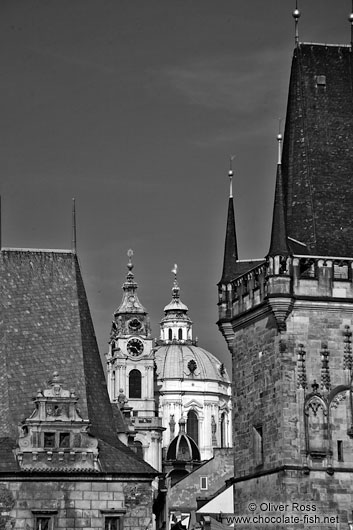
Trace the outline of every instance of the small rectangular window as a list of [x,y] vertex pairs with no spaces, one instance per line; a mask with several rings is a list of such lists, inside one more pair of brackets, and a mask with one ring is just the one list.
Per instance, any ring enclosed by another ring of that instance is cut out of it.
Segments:
[[34,510],[32,511],[34,518],[34,530],[53,530],[54,528],[54,517],[57,512],[56,510],[46,510],[44,511]]
[[50,530],[50,527],[51,517],[46,517],[37,517],[36,520],[36,527],[35,525],[36,530]]
[[120,517],[112,516],[106,516],[105,519],[105,523],[104,530],[120,530]]
[[62,448],[69,448],[70,446],[70,434],[68,433],[60,433],[59,438],[59,447]]
[[55,433],[51,432],[44,432],[44,447],[47,448],[54,448],[55,446]]
[[263,443],[263,430],[262,425],[258,425],[253,427],[253,437],[254,453],[255,466],[263,465],[264,458]]
[[206,476],[201,476],[200,479],[200,489],[203,490],[207,490],[208,488],[208,477]]
[[343,441],[341,440],[337,440],[337,460],[341,462],[344,460],[343,457]]

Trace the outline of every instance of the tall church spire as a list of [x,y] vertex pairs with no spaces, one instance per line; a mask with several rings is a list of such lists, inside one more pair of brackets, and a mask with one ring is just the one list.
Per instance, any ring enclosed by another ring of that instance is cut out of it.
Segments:
[[275,196],[274,202],[272,226],[270,248],[268,254],[269,256],[273,256],[277,255],[286,256],[289,254],[289,250],[287,240],[285,213],[285,206],[283,188],[282,176],[281,153],[282,135],[279,133],[277,137],[278,145],[278,157],[276,181]]
[[231,166],[228,174],[230,179],[230,193],[228,207],[227,223],[226,232],[224,252],[223,270],[221,278],[220,283],[228,283],[234,276],[235,263],[238,259],[237,242],[236,236],[235,221],[234,207],[233,194],[232,179],[234,174]]

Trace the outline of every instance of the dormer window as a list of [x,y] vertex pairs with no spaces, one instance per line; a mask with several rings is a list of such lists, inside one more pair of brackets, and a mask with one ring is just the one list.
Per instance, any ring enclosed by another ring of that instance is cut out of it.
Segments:
[[55,446],[55,433],[53,432],[44,432],[44,447],[47,448],[54,448]]
[[66,432],[62,432],[64,433],[59,433],[59,447],[62,448],[69,448],[70,446],[70,433]]

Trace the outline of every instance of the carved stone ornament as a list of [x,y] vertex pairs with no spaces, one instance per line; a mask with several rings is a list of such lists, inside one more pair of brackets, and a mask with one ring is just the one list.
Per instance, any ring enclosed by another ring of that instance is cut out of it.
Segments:
[[42,470],[47,470],[51,468],[99,470],[98,457],[98,440],[88,433],[89,421],[82,418],[77,408],[78,398],[73,390],[65,390],[58,374],[55,371],[49,383],[50,387],[39,391],[34,399],[35,409],[30,417],[18,425],[18,434],[16,456],[21,469]]
[[313,396],[308,401],[305,406],[305,414],[308,415],[312,412],[314,416],[317,416],[318,411],[321,407],[323,412],[323,413],[326,417],[327,415],[327,407],[325,402],[318,396]]

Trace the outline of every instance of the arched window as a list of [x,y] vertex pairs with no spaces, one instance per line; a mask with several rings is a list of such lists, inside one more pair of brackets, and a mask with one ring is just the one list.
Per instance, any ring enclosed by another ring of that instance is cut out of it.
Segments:
[[220,427],[221,439],[221,447],[225,447],[226,443],[226,426],[225,413],[223,412],[221,416],[221,423]]
[[169,334],[169,339],[171,342],[172,338],[172,329],[169,329],[168,336]]
[[132,398],[141,398],[141,374],[139,370],[135,369],[133,369],[129,374],[129,397]]
[[115,399],[115,386],[116,374],[115,370],[112,371],[111,388],[111,393],[112,399]]
[[178,339],[181,340],[182,340],[183,336],[182,335],[182,330],[183,329],[179,328],[178,333]]
[[187,433],[196,443],[198,446],[198,438],[199,440],[198,431],[198,418],[196,412],[192,410],[191,409],[188,413],[187,418]]
[[144,457],[142,442],[140,441],[135,441],[134,444],[136,453],[139,457],[143,459]]

